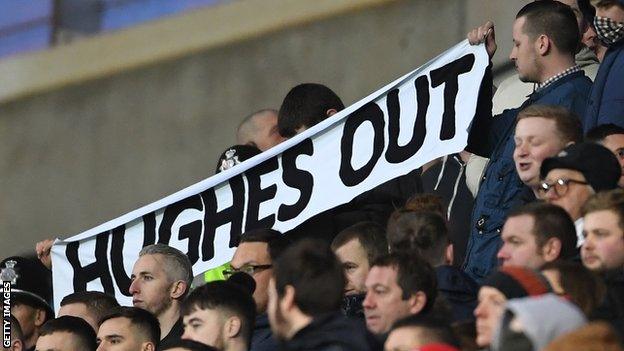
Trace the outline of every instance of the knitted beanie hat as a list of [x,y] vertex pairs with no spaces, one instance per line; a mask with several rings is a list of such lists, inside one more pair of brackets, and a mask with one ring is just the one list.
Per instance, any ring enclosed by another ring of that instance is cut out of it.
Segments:
[[488,276],[482,285],[496,288],[503,293],[507,299],[519,298],[523,297],[540,295],[551,292],[551,288],[547,280],[538,272],[522,267],[517,267],[509,266],[507,267],[502,267],[497,271]]

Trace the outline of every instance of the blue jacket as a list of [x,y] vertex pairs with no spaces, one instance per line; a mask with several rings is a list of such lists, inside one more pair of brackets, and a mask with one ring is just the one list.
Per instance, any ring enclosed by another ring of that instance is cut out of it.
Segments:
[[500,232],[509,210],[519,205],[523,198],[522,194],[526,190],[526,186],[520,180],[512,157],[515,145],[513,136],[518,113],[527,106],[535,104],[554,105],[562,106],[581,116],[586,107],[588,97],[592,82],[582,71],[565,76],[545,88],[535,92],[518,108],[505,110],[499,115],[491,117],[491,73],[488,68],[480,94],[476,115],[471,128],[467,150],[490,159],[474,202],[471,220],[470,235],[463,270],[479,284],[497,265],[496,254],[502,243]]
[[613,123],[624,128],[624,90],[621,85],[624,81],[624,40],[614,46],[610,47],[605,55],[604,59],[600,66],[591,91],[590,96],[585,114],[585,119],[587,122],[584,126],[585,133],[594,127],[602,124]]

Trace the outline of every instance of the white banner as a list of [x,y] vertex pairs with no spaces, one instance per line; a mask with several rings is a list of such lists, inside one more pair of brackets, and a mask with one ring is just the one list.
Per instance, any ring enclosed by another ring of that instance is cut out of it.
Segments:
[[68,239],[56,241],[52,249],[54,304],[57,310],[63,297],[75,291],[90,290],[104,291],[115,295],[121,304],[132,305],[128,290],[132,268],[141,248],[155,242],[168,244],[188,254],[196,274],[230,261],[241,233],[254,228],[273,228],[286,233],[314,215],[348,202],[358,195],[388,181],[420,167],[432,159],[463,150],[467,142],[469,125],[475,113],[479,87],[489,60],[483,46],[470,46],[465,40],[431,61],[315,126],[275,147],[234,167],[151,204]]

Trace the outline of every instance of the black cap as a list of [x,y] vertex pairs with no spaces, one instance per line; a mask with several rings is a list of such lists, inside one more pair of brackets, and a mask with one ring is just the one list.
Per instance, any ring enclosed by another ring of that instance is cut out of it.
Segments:
[[241,272],[236,272],[226,281],[237,285],[243,289],[251,295],[254,293],[256,286],[255,280],[249,274]]
[[37,260],[24,257],[14,256],[4,259],[0,265],[0,278],[3,282],[8,281],[12,283],[11,289],[12,295],[12,299],[33,307],[44,308],[47,312],[47,318],[54,318],[53,311],[49,303],[52,295],[52,281],[51,272]]
[[248,145],[235,145],[228,148],[223,152],[219,158],[216,169],[216,173],[219,173],[233,167],[238,164],[261,153],[261,150],[254,146]]
[[568,169],[581,172],[594,191],[598,192],[617,188],[621,173],[621,168],[617,159],[611,151],[601,145],[593,143],[579,143],[568,146],[555,157],[548,158],[543,161],[540,170],[541,179],[545,178],[549,171],[556,169]]

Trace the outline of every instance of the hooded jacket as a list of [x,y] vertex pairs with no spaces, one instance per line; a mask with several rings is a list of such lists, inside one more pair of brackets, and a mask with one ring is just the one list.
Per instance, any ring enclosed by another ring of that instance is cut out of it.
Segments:
[[493,351],[503,350],[502,346],[504,341],[502,338],[505,329],[509,330],[511,321],[515,318],[519,320],[522,325],[522,332],[530,341],[534,350],[542,350],[552,341],[559,336],[565,334],[583,326],[587,323],[585,316],[577,306],[553,294],[547,294],[541,296],[516,299],[512,299],[507,303],[506,310],[496,331],[492,340],[491,347]]

